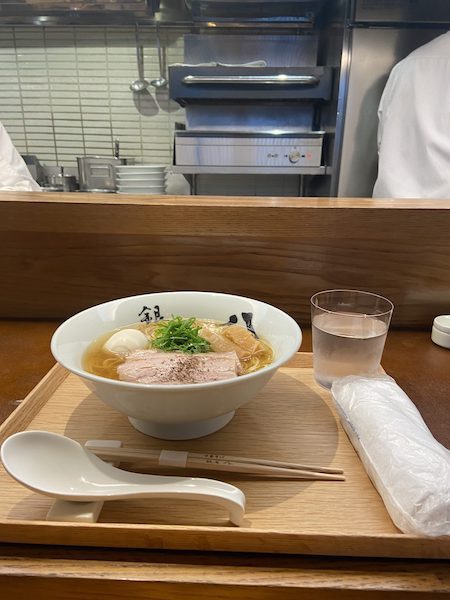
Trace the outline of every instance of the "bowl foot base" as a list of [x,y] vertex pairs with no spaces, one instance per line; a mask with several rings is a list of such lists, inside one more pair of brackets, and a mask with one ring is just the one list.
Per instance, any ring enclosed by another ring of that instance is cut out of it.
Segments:
[[145,434],[156,438],[170,440],[184,440],[193,439],[205,436],[215,432],[222,428],[230,422],[236,411],[232,411],[224,415],[210,419],[192,423],[176,424],[162,424],[136,419],[129,416],[129,421],[134,428]]

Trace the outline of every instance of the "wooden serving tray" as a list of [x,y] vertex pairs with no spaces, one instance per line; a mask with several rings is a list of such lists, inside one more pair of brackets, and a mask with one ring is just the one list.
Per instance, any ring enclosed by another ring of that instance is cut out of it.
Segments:
[[199,472],[192,474],[223,479],[241,488],[247,497],[246,517],[243,526],[238,528],[230,524],[224,511],[208,503],[155,499],[137,499],[106,502],[97,523],[57,523],[44,520],[53,501],[27,489],[14,481],[0,465],[0,541],[7,542],[163,549],[286,553],[355,556],[450,558],[450,538],[431,539],[402,534],[394,525],[339,422],[329,394],[315,383],[312,371],[312,354],[301,353],[296,360],[299,368],[281,368],[258,397],[241,409],[226,427],[212,435],[196,440],[174,442],[157,440],[144,435],[132,428],[126,417],[108,407],[93,395],[79,378],[56,365],[0,428],[0,443],[15,432],[28,429],[41,429],[63,434],[82,443],[90,439],[120,439],[125,446],[233,454],[245,456],[340,467],[345,470],[346,482],[263,479],[245,475]]

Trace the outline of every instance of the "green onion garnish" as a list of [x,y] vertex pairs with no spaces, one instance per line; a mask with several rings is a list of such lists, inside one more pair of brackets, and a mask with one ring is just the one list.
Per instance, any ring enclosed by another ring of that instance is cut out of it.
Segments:
[[191,354],[196,353],[204,353],[210,351],[210,343],[198,335],[198,333],[201,327],[195,325],[195,317],[184,319],[178,316],[167,321],[158,323],[152,342],[152,347],[167,352],[171,352],[178,351]]

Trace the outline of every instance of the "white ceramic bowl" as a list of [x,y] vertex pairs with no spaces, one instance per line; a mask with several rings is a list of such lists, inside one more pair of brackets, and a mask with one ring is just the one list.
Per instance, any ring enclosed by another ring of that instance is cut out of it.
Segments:
[[160,189],[164,189],[165,187],[165,183],[163,182],[155,183],[135,182],[131,184],[128,183],[126,184],[119,183],[118,186],[119,189],[135,189],[140,188],[152,190]]
[[118,188],[117,193],[122,194],[134,194],[161,195],[165,195],[166,193],[165,187],[151,188],[144,186],[145,187],[129,188]]
[[126,165],[124,166],[119,166],[115,167],[116,173],[121,174],[128,174],[132,173],[137,174],[151,174],[164,173],[168,167],[161,165]]
[[132,183],[136,181],[149,182],[160,182],[160,181],[164,182],[166,178],[166,173],[161,173],[159,174],[133,174],[127,175],[129,174],[120,175],[122,174],[117,174],[116,178],[118,182],[128,183]]
[[[235,410],[251,400],[271,378],[280,366],[287,362],[299,349],[302,339],[300,327],[291,317],[277,308],[257,300],[239,296],[210,292],[183,291],[147,294],[118,299],[89,308],[73,316],[58,327],[51,340],[51,349],[54,357],[64,367],[81,377],[98,398],[127,416],[134,427],[145,434],[164,439],[190,439],[207,435],[225,426],[233,417]],[[150,321],[156,318],[176,316],[205,318],[228,322],[230,316],[237,315],[239,323],[244,324],[241,313],[252,313],[252,326],[257,334],[272,346],[275,357],[272,363],[258,371],[231,379],[206,383],[173,385],[131,383],[104,378],[85,371],[82,366],[82,356],[89,344],[105,332],[140,321]]]

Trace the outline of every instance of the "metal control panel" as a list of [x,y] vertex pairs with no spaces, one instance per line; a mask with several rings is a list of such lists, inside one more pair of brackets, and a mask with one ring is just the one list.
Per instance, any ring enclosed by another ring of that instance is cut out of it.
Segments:
[[247,166],[286,167],[319,167],[321,164],[323,136],[302,139],[295,138],[251,136],[227,137],[185,135],[175,138],[175,149],[176,165],[193,166],[221,166],[228,167],[232,166],[241,167]]

